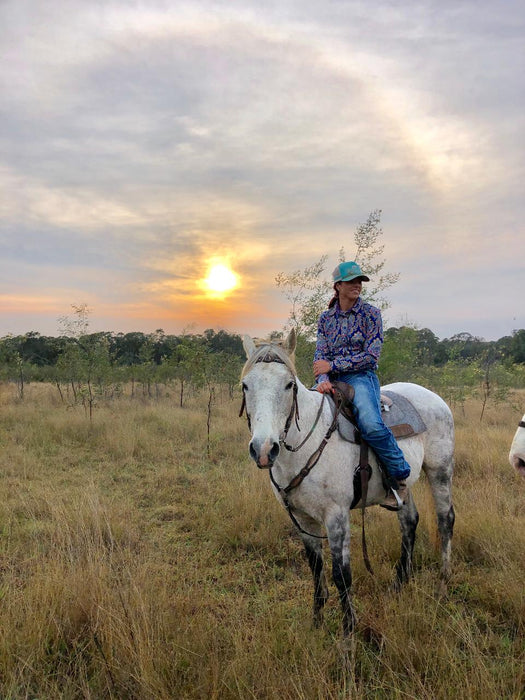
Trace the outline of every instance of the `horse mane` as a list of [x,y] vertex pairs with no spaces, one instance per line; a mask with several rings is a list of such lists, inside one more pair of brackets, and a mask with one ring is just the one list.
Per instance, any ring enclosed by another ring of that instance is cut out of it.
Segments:
[[281,344],[264,340],[254,339],[256,346],[256,350],[250,355],[243,368],[241,375],[241,380],[258,362],[278,362],[284,364],[295,377],[296,373],[295,366],[293,360]]

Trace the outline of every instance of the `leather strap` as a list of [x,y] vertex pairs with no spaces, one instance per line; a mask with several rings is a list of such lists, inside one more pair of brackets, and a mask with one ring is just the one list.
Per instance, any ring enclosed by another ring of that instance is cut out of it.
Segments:
[[368,570],[370,574],[375,575],[371,565],[368,553],[365,532],[365,513],[368,489],[369,476],[368,453],[368,445],[365,441],[361,439],[360,448],[360,458],[359,467],[361,479],[361,501],[362,523],[362,545],[363,557],[366,569]]

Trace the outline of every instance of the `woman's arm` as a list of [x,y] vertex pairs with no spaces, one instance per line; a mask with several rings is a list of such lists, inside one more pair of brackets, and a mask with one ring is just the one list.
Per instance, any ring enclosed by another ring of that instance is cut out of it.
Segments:
[[331,370],[331,365],[330,358],[331,354],[328,342],[324,332],[323,316],[321,315],[318,324],[316,347],[314,355],[314,376],[315,374],[317,384],[329,382],[328,372]]

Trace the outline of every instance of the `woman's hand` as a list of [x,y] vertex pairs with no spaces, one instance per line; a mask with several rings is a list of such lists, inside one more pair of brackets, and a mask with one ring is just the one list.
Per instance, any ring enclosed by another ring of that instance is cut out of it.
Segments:
[[331,363],[325,360],[322,359],[314,361],[313,365],[313,369],[315,377],[317,377],[322,374],[326,374],[330,372],[332,368],[331,367]]
[[325,381],[320,383],[316,386],[316,390],[321,393],[333,393],[334,390],[332,385],[330,381]]

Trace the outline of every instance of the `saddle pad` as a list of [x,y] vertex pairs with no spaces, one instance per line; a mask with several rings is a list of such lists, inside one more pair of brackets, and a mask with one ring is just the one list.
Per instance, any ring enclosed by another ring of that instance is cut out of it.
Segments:
[[[394,434],[397,440],[416,435],[426,431],[426,426],[420,415],[408,399],[394,392],[381,390],[381,394],[387,396],[392,402],[388,411],[383,411],[381,415],[386,426],[390,428]],[[355,438],[354,425],[340,413],[338,421],[338,431],[340,435],[344,440],[355,443]],[[329,402],[333,410],[335,410],[333,402]]]
[[413,436],[426,431],[427,428],[419,413],[410,401],[403,396],[392,391],[386,391],[382,390],[382,393],[392,400],[393,404],[390,406],[388,411],[382,413],[383,419],[386,425],[390,428],[397,425],[404,424],[408,424],[413,430]]

